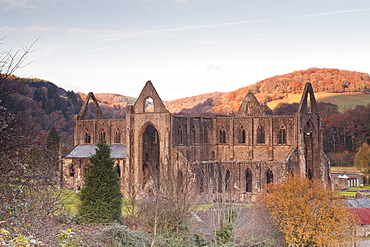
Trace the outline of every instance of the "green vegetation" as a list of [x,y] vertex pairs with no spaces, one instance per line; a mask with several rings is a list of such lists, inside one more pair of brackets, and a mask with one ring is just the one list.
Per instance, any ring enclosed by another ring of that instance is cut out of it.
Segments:
[[110,146],[104,143],[97,144],[96,154],[91,156],[89,159],[90,162],[89,169],[85,175],[84,184],[80,192],[80,198],[81,202],[78,213],[81,222],[94,223],[108,223],[121,222],[122,218],[122,200],[123,196],[121,190],[118,174],[113,167],[114,162],[112,158],[110,158]]
[[342,195],[348,196],[355,197],[357,192],[349,192],[343,191],[339,191],[334,193],[339,196]]

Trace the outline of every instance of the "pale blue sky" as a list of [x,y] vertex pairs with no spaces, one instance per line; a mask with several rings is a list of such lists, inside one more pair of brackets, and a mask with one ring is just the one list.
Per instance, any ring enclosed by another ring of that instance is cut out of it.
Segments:
[[17,71],[16,75],[24,77],[34,77],[48,80],[68,90],[80,91],[86,93],[90,91],[116,93],[137,97],[147,80],[151,80],[163,100],[169,100],[217,91],[232,91],[272,76],[315,67],[335,68],[370,73],[370,0],[175,0],[33,0],[0,0],[0,37],[7,36],[0,45],[0,51],[27,46],[40,37],[28,59],[32,63]]

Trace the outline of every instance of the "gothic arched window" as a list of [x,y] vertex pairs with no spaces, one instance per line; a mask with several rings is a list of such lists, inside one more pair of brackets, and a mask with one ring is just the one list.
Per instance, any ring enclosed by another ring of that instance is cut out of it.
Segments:
[[193,144],[196,143],[196,130],[194,124],[192,127],[191,134],[192,142]]
[[248,102],[246,108],[246,115],[248,116],[252,116],[253,114],[253,102]]
[[220,130],[219,131],[219,143],[226,143],[226,131],[224,126],[221,126]]
[[286,134],[286,129],[284,125],[281,125],[278,133],[278,144],[285,144],[287,143]]
[[91,143],[91,136],[90,132],[88,128],[86,128],[85,131],[85,143]]
[[252,192],[252,178],[253,176],[251,171],[248,167],[245,173],[246,183],[246,190],[244,191],[248,192]]
[[203,143],[208,143],[209,142],[208,139],[208,130],[207,126],[204,126],[203,137]]
[[105,136],[106,138],[105,133],[105,132],[104,128],[102,128],[100,129],[99,138],[99,142],[105,142]]
[[117,164],[116,167],[116,171],[118,175],[119,178],[121,178],[121,170],[119,164]]
[[145,99],[144,102],[144,112],[154,112],[154,102],[152,98],[150,97],[149,97]]
[[244,126],[240,126],[239,134],[239,138],[237,139],[239,139],[239,143],[246,143],[246,133],[243,127]]
[[226,192],[230,192],[231,190],[231,175],[230,170],[226,170],[225,179],[225,190]]
[[180,124],[177,132],[178,132],[177,134],[177,138],[178,144],[184,144],[183,141],[183,130],[181,125]]
[[273,171],[272,173],[271,169],[268,169],[266,172],[266,183],[268,184],[273,182]]
[[262,125],[260,125],[257,130],[257,144],[265,144],[265,131]]
[[121,141],[121,135],[120,130],[118,127],[115,131],[114,135],[115,135],[114,141],[116,142],[114,143],[120,143]]

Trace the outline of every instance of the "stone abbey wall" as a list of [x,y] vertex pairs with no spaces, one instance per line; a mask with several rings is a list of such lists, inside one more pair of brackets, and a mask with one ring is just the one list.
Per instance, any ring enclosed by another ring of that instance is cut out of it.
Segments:
[[[89,146],[105,140],[123,153],[116,154],[116,168],[122,179],[122,188],[126,195],[130,195],[130,188],[135,185],[142,196],[154,193],[156,186],[174,175],[179,181],[183,179],[183,174],[191,172],[193,179],[192,184],[198,195],[206,201],[217,200],[219,194],[230,194],[228,200],[237,201],[250,201],[265,188],[268,183],[282,181],[291,173],[321,180],[330,185],[329,162],[323,151],[322,145],[321,120],[316,107],[316,103],[311,85],[307,84],[302,96],[300,111],[296,115],[282,116],[265,116],[254,94],[247,94],[236,116],[175,116],[168,112],[152,84],[149,80],[134,105],[128,106],[126,117],[122,119],[104,119],[95,98],[91,92],[79,114],[75,116],[74,140],[75,148],[70,154],[63,158],[63,185],[68,188],[81,188],[83,175],[88,166],[88,155],[82,152]],[[88,100],[93,100],[95,111],[93,119],[87,119]],[[71,173],[72,165],[74,170],[73,177]],[[150,107],[147,107],[150,99]]]

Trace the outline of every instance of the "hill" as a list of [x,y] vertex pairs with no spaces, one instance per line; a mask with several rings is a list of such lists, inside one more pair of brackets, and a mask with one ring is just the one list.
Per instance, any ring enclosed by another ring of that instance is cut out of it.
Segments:
[[[295,71],[291,73],[271,77],[253,84],[230,92],[222,93],[214,93],[190,97],[168,102],[165,105],[171,105],[178,104],[186,106],[185,114],[193,114],[200,112],[210,114],[231,114],[237,111],[242,101],[248,92],[253,92],[261,104],[265,104],[273,109],[279,103],[298,103],[300,99],[304,86],[306,82],[311,82],[318,100],[319,101],[333,103],[339,106],[340,111],[360,105],[367,105],[370,101],[366,95],[370,90],[370,78],[369,74],[352,71],[335,69],[321,68],[311,68],[306,70]],[[177,113],[182,112],[178,108],[169,108],[170,112]]]
[[[370,78],[368,74],[350,71],[334,69],[323,69],[314,68],[306,70],[297,71],[287,74],[275,76],[245,87],[229,92],[214,92],[165,102],[166,107],[174,114],[184,114],[193,115],[214,114],[231,115],[239,108],[240,104],[248,92],[253,92],[261,103],[273,109],[280,103],[290,103],[299,102],[303,86],[307,82],[312,82],[318,101],[327,102],[338,105],[341,112],[349,108],[353,108],[357,105],[367,105],[370,101],[368,94],[370,90]],[[78,113],[87,94],[69,91],[59,87],[51,82],[40,79],[21,78],[14,76],[8,76],[6,83],[2,84],[0,89],[2,94],[1,103],[9,110],[21,116],[27,116],[27,124],[34,125],[40,134],[41,142],[53,125],[57,129],[66,150],[72,145],[73,115]],[[106,118],[124,118],[127,104],[133,104],[136,99],[132,97],[116,94],[94,93]],[[336,111],[329,111],[333,113],[326,114],[327,118]],[[327,104],[326,109],[333,107]],[[349,150],[355,150],[356,145]],[[330,126],[328,121],[326,126]],[[330,121],[334,123],[339,121]]]

